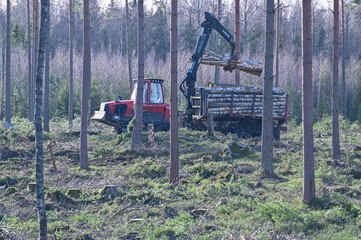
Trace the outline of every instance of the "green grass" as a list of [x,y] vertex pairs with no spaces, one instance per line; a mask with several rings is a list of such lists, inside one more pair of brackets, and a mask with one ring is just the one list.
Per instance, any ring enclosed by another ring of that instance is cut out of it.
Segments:
[[[217,133],[214,138],[209,138],[206,132],[192,131],[183,128],[179,130],[180,182],[175,185],[169,184],[169,132],[160,132],[155,134],[156,145],[151,147],[146,144],[147,134],[143,133],[144,147],[142,153],[135,153],[128,147],[131,143],[131,134],[118,135],[106,126],[95,123],[91,124],[88,140],[90,169],[84,170],[79,169],[79,119],[74,120],[74,130],[66,130],[67,120],[55,119],[51,122],[51,132],[44,134],[46,141],[55,140],[57,144],[53,148],[59,174],[54,173],[49,152],[45,152],[45,176],[48,231],[59,239],[92,237],[96,239],[117,239],[132,232],[144,239],[228,239],[246,237],[262,239],[288,238],[297,239],[361,239],[361,152],[353,150],[353,144],[361,146],[361,127],[356,123],[340,121],[342,161],[332,162],[331,155],[330,119],[326,118],[315,124],[315,131],[321,132],[322,138],[314,138],[315,152],[316,197],[309,206],[302,204],[303,164],[301,127],[290,125],[288,132],[283,134],[280,142],[274,145],[274,167],[277,178],[260,180],[260,138],[242,139]],[[35,181],[35,144],[32,124],[22,119],[14,119],[15,131],[0,127],[0,143],[6,145],[11,151],[18,152],[20,156],[0,160],[0,193],[0,226],[13,231],[24,239],[36,239],[38,235],[38,226],[36,208],[36,193],[27,191],[27,184]],[[248,155],[227,159],[226,146],[231,142],[241,143],[256,149]],[[107,185],[116,185],[119,195],[114,199],[97,193]],[[76,198],[66,196],[67,189],[81,189],[81,195]],[[174,209],[174,214],[169,215],[165,212],[166,208]],[[201,209],[202,215],[194,214]],[[224,199],[224,204],[220,204],[220,199]]]

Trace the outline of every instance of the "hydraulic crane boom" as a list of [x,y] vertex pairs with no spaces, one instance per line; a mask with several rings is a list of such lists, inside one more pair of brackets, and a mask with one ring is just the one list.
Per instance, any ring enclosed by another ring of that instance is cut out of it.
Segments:
[[[192,57],[192,65],[188,72],[186,77],[180,85],[180,89],[183,94],[187,100],[187,110],[192,109],[190,98],[195,95],[195,90],[196,74],[198,69],[207,44],[211,33],[213,29],[217,30],[229,43],[231,46],[231,51],[229,61],[237,59],[235,55],[234,56],[235,46],[234,39],[231,33],[213,16],[209,13],[205,11],[205,19],[207,20],[201,23],[202,30],[198,40],[196,50]],[[231,71],[235,68],[229,65],[223,69],[227,71]]]

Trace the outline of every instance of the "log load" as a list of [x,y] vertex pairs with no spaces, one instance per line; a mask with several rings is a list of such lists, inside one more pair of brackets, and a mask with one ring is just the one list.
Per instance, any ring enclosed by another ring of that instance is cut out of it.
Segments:
[[[196,96],[192,98],[193,107],[200,110],[195,114],[200,115],[205,115],[210,112],[216,118],[229,116],[232,117],[249,117],[257,119],[262,118],[263,110],[263,90],[260,86],[249,85],[245,86],[221,84],[215,84],[208,82],[205,87],[196,86]],[[287,120],[288,103],[287,99],[287,95],[282,88],[273,88],[273,116],[275,120]]]

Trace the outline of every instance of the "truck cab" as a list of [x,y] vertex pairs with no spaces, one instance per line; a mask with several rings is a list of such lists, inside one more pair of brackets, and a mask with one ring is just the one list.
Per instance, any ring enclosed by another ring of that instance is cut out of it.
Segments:
[[[155,124],[155,131],[169,130],[170,108],[169,104],[165,103],[165,97],[163,84],[164,80],[158,79],[144,79],[143,102],[143,121],[145,126],[149,124]],[[91,119],[100,122],[113,126],[118,132],[123,132],[127,129],[127,125],[134,116],[134,111],[136,100],[137,90],[138,84],[136,79],[133,84],[133,89],[130,100],[122,100],[121,97],[118,101],[106,102],[101,104],[100,110],[95,112]]]

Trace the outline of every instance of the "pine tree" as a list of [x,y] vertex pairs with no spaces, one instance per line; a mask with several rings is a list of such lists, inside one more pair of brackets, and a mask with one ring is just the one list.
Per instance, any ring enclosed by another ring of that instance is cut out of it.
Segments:
[[338,84],[339,76],[339,71],[338,67],[339,61],[338,56],[339,58],[339,0],[334,0],[334,9],[333,13],[334,15],[334,19],[333,50],[333,71],[332,106],[332,153],[333,159],[338,160],[341,156],[339,138],[339,117],[338,94],[339,88]]
[[178,85],[177,76],[178,78],[177,71],[177,63],[178,47],[177,43],[178,27],[178,4],[177,0],[172,0],[171,5],[171,51],[171,95],[170,93],[171,99],[171,108],[170,131],[171,153],[170,176],[170,182],[175,184],[178,180],[179,172],[179,162],[178,139],[178,112],[177,101]]
[[141,151],[142,147],[142,138],[143,120],[142,122],[143,116],[143,106],[144,72],[144,26],[145,28],[144,21],[144,15],[143,0],[138,0],[138,72],[137,89],[137,93],[135,111],[135,125],[133,130],[132,147],[133,151]]
[[81,122],[81,132],[80,155],[80,168],[85,169],[89,167],[88,161],[87,140],[88,117],[89,101],[90,96],[91,72],[91,60],[90,37],[90,7],[89,0],[83,0],[84,27],[84,31],[83,54],[83,76],[82,99]]
[[311,4],[311,0],[303,0],[302,10],[302,42],[303,46],[302,50],[303,62],[302,74],[303,86],[303,142],[304,146],[303,150],[304,164],[303,187],[303,200],[305,203],[309,203],[311,199],[315,197],[315,188],[314,165],[313,140],[313,121],[312,108],[313,104],[312,87],[312,23]]
[[262,128],[262,152],[261,169],[263,173],[267,176],[273,174],[273,109],[273,66],[274,32],[274,0],[267,0],[266,28],[266,38],[265,61],[265,66],[263,92],[264,92],[263,99],[263,105]]

